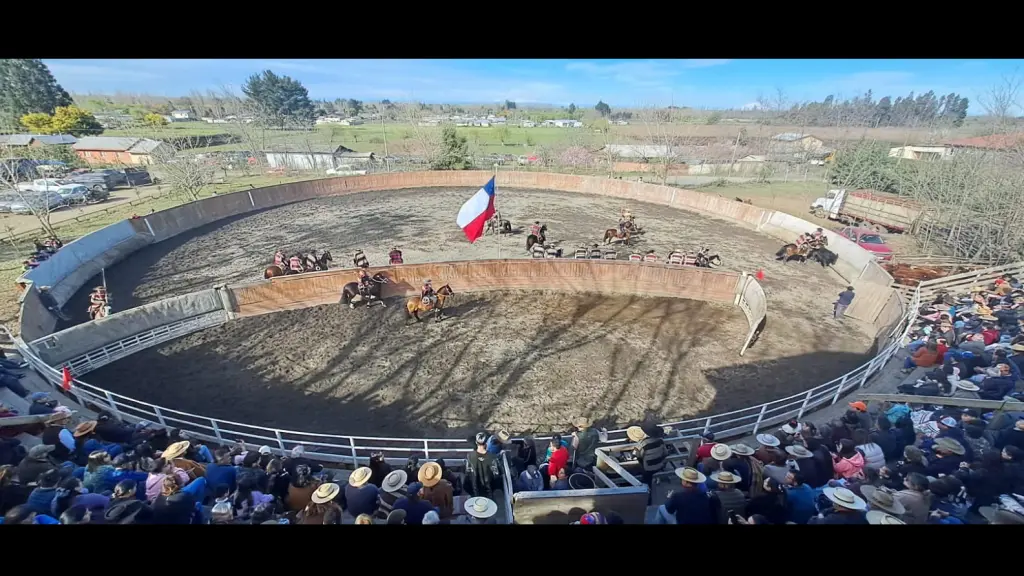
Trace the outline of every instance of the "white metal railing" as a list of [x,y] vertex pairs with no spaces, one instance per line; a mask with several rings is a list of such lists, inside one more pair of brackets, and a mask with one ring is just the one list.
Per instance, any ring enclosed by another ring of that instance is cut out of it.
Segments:
[[[185,429],[202,439],[225,444],[240,438],[250,444],[264,444],[279,452],[285,452],[299,444],[305,445],[311,457],[342,463],[366,463],[371,452],[379,451],[400,464],[410,455],[421,454],[427,459],[455,458],[461,461],[470,448],[464,439],[418,439],[322,434],[258,426],[203,416],[150,404],[91,385],[76,378],[71,393],[82,401],[131,421],[148,420],[164,426]],[[890,341],[879,354],[860,367],[836,379],[793,396],[738,410],[699,418],[664,422],[686,437],[710,431],[720,438],[727,438],[755,434],[769,426],[802,416],[820,406],[835,404],[843,394],[862,386],[896,354],[909,331],[920,303],[920,295],[916,293],[902,321],[890,335]],[[126,355],[155,343],[158,338],[171,338],[169,330],[160,336],[140,334],[108,346],[91,360],[76,359],[82,367],[95,364],[119,354]],[[53,386],[60,387],[62,382],[62,367],[51,367],[20,339],[14,340],[24,359]],[[625,429],[609,431],[608,445],[626,442]],[[188,329],[183,323],[179,331]]]
[[505,519],[506,524],[514,524],[512,503],[514,488],[514,481],[507,457],[508,451],[501,451],[501,458],[503,469],[503,483]]

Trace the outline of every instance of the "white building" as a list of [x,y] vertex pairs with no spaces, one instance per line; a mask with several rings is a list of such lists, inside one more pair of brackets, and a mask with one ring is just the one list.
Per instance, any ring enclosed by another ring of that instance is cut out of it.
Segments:
[[376,158],[372,152],[360,153],[342,146],[304,145],[298,144],[265,151],[268,166],[272,168],[281,168],[297,170],[313,170],[324,171],[354,164],[366,164],[374,162]]
[[903,146],[891,148],[888,153],[888,157],[912,160],[939,160],[950,157],[954,150],[950,147],[939,145],[933,146]]
[[195,119],[195,116],[191,110],[173,110],[170,114],[172,121],[190,121]]

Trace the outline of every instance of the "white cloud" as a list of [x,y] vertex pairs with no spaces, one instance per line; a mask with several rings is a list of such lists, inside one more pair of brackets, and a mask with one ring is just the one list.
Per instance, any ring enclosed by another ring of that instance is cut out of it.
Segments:
[[724,65],[730,63],[732,59],[688,59],[682,61],[682,67],[691,69],[712,67]]
[[123,67],[53,63],[47,65],[59,82],[63,78],[75,79],[84,77],[94,80],[106,79],[113,80],[142,80],[162,78],[162,76],[156,73],[133,68]]
[[667,63],[658,61],[649,60],[647,61],[631,61],[603,64],[592,62],[570,62],[565,67],[567,71],[580,73],[600,79],[623,83],[641,87],[663,86],[672,77],[677,76],[680,72]]

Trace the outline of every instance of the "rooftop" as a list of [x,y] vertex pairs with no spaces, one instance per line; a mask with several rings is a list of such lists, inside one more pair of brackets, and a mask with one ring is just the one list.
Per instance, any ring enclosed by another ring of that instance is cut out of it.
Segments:
[[283,144],[281,145],[272,146],[263,152],[271,153],[288,154],[324,154],[345,155],[360,154],[342,145],[320,144]]
[[813,137],[809,134],[795,133],[783,133],[773,136],[772,139],[774,140],[786,142],[795,142],[806,138]]
[[84,137],[71,147],[75,150],[128,152],[140,154],[145,154],[150,153],[164,142],[161,141],[143,138],[90,136],[92,137]]
[[1009,134],[999,134],[950,140],[944,143],[950,147],[982,149],[991,150],[1007,150],[1024,144],[1024,133],[1011,133]]
[[47,135],[25,134],[14,134],[10,135],[0,135],[0,145],[17,146],[27,146],[31,144],[33,140],[40,142],[41,144],[48,145],[75,144],[77,140],[74,136],[68,135]]

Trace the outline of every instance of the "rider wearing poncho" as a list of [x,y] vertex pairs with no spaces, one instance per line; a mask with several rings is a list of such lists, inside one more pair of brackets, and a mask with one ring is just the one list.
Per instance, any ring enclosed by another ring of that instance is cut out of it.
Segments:
[[87,311],[91,314],[94,315],[107,305],[107,294],[106,289],[102,286],[96,286],[89,296],[90,305]]
[[303,272],[303,269],[301,259],[297,254],[289,258],[289,266],[290,270],[294,272],[299,273]]
[[365,269],[359,269],[359,289],[361,293],[365,294],[369,294],[371,290],[373,282],[368,273]]
[[367,259],[364,254],[362,250],[357,250],[354,254],[353,261],[354,265],[359,268],[367,268],[370,266]]
[[389,254],[389,260],[391,265],[403,264],[403,259],[402,252],[395,246]]
[[542,226],[539,221],[535,221],[533,225],[531,225],[530,230],[531,234],[535,236],[539,239],[541,236],[541,232]]
[[274,265],[276,265],[283,268],[285,265],[286,256],[284,252],[278,249],[274,256]]
[[421,299],[426,303],[432,302],[432,300],[434,297],[435,293],[430,279],[426,279],[421,289]]

